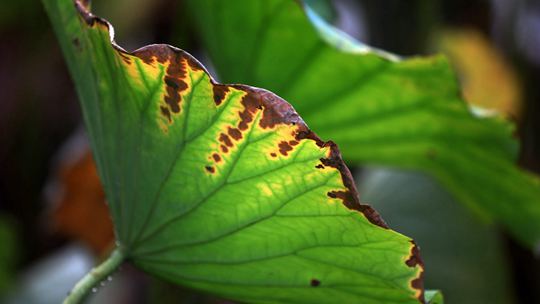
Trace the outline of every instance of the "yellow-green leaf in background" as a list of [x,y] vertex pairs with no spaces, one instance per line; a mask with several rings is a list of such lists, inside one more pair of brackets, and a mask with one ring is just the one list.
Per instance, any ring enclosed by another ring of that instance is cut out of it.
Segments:
[[484,109],[497,111],[511,118],[520,118],[522,110],[522,92],[516,73],[499,52],[482,33],[471,29],[458,28],[444,30],[441,35],[440,42],[440,48],[449,58],[459,74],[464,96],[467,102]]

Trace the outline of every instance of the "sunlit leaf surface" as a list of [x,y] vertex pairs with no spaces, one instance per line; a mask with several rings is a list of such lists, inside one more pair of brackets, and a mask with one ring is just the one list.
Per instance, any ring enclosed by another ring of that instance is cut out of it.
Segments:
[[417,248],[411,240],[389,229],[374,210],[360,203],[350,173],[343,163],[337,147],[331,142],[323,142],[311,132],[289,104],[269,91],[241,85],[217,84],[193,57],[181,50],[165,45],[151,45],[132,52],[125,51],[111,41],[112,29],[106,21],[95,17],[79,2],[75,7],[71,0],[44,0],[78,90],[94,155],[112,215],[119,245],[131,261],[145,270],[174,282],[236,300],[257,303],[417,303],[423,300],[422,267]]
[[190,6],[211,59],[223,81],[244,83],[268,88],[291,102],[313,130],[325,138],[330,138],[340,145],[346,160],[353,164],[373,164],[419,170],[433,175],[459,200],[485,219],[497,219],[520,240],[530,245],[540,241],[540,185],[537,178],[518,169],[514,163],[518,145],[512,138],[513,126],[499,118],[485,118],[475,117],[461,98],[455,77],[445,58],[439,56],[401,60],[390,54],[360,44],[328,24],[301,1],[283,0],[192,0]]

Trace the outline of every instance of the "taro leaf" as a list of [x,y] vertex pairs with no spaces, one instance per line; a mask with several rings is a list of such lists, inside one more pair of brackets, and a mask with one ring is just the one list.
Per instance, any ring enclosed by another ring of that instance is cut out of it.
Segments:
[[265,87],[290,100],[308,124],[322,136],[335,140],[341,147],[347,160],[352,164],[373,164],[419,170],[434,176],[459,200],[485,219],[495,219],[503,223],[512,234],[523,242],[532,245],[540,240],[540,185],[537,178],[517,168],[514,163],[517,145],[511,137],[512,126],[499,118],[482,118],[473,116],[460,96],[455,77],[446,60],[441,56],[400,60],[394,56],[362,45],[328,24],[301,1],[283,0],[195,0],[189,3],[204,42],[221,79],[228,82],[239,82]]
[[107,22],[90,14],[84,5],[67,0],[43,0],[58,37],[77,87],[94,155],[110,208],[120,249],[134,264],[151,273],[177,283],[240,301],[260,303],[423,303],[422,267],[417,248],[411,240],[387,228],[374,209],[359,203],[353,181],[334,144],[318,139],[285,101],[270,92],[248,86],[217,84],[194,58],[181,50],[165,45],[152,45],[128,53],[112,42],[112,29]]

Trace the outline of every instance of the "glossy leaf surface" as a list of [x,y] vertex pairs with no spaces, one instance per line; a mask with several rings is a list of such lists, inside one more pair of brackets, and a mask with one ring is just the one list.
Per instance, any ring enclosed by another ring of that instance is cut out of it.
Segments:
[[347,161],[358,165],[372,164],[418,170],[434,176],[459,200],[485,219],[497,219],[515,236],[523,242],[532,245],[540,241],[540,185],[537,178],[517,168],[514,162],[518,145],[512,138],[513,126],[499,118],[482,118],[474,116],[460,97],[458,85],[446,59],[440,56],[402,60],[394,56],[359,43],[328,24],[302,1],[282,0],[225,1],[213,0],[191,0],[190,7],[213,63],[223,81],[240,82],[267,88],[289,100],[310,126],[324,138],[331,138],[339,144]]
[[236,300],[257,303],[417,303],[423,300],[421,275],[423,270],[416,246],[410,239],[389,229],[374,210],[360,203],[350,173],[343,163],[337,147],[331,142],[323,142],[311,132],[289,104],[274,94],[264,90],[241,85],[224,85],[214,82],[202,65],[184,51],[165,45],[151,45],[132,52],[125,51],[112,42],[112,29],[107,22],[90,14],[84,5],[66,0],[44,0],[78,90],[94,155],[114,221],[118,243],[131,261],[144,270],[174,282]]

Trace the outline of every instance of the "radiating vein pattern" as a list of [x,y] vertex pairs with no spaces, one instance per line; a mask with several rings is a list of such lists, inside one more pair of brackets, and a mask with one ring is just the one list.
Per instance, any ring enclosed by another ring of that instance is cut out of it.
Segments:
[[[184,51],[165,45],[151,45],[129,53],[110,41],[110,24],[90,14],[84,6],[77,2],[77,10],[67,1],[46,1],[46,7],[54,23],[79,91],[90,137],[111,209],[118,241],[134,264],[151,273],[179,283],[243,302],[268,303],[418,303],[423,301],[422,268],[417,246],[408,238],[391,230],[371,207],[360,203],[352,178],[335,144],[322,141],[311,131],[288,103],[269,91],[243,85],[224,85],[215,82],[200,63]],[[285,13],[280,7],[273,7],[276,12]],[[257,55],[249,60],[259,62]]]

